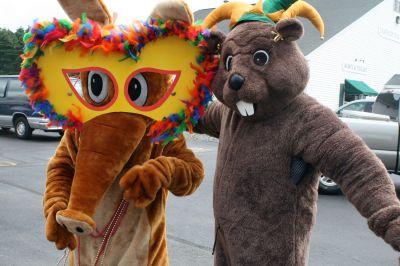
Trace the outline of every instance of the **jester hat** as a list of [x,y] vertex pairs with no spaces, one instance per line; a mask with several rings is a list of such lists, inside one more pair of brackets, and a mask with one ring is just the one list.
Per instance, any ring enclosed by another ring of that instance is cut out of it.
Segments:
[[324,36],[324,23],[319,13],[314,7],[302,0],[264,0],[266,1],[259,0],[255,6],[246,3],[236,2],[228,2],[213,10],[204,20],[203,25],[206,28],[211,28],[221,21],[228,19],[230,20],[229,28],[233,29],[237,24],[248,21],[259,21],[274,25],[278,21],[289,18],[293,18],[299,16],[309,19],[319,32],[322,40]]

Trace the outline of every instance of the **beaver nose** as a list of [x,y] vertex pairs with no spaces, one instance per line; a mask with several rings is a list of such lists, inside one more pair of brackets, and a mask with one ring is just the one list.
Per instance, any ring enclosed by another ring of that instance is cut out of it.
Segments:
[[245,80],[245,78],[240,75],[235,73],[235,74],[232,75],[229,80],[229,85],[231,89],[238,91],[242,86]]

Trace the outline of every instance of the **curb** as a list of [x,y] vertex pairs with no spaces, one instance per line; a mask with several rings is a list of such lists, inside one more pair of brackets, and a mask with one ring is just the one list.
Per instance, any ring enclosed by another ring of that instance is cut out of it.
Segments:
[[217,143],[220,141],[218,139],[204,134],[192,133],[184,132],[183,134],[186,140],[192,140],[196,141],[197,140],[210,142]]

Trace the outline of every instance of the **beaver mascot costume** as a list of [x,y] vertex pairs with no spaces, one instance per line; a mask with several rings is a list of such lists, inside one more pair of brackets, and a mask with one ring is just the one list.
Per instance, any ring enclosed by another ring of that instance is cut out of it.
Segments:
[[204,21],[203,26],[210,29],[221,20],[230,19],[232,28],[226,37],[220,31],[213,34],[214,43],[212,52],[220,53],[219,68],[211,86],[219,102],[212,103],[204,117],[200,121],[196,131],[219,138],[218,156],[214,184],[214,211],[216,230],[215,265],[272,265],[299,266],[308,264],[311,229],[315,221],[318,182],[321,172],[339,184],[346,197],[368,221],[369,228],[398,251],[400,248],[400,203],[396,196],[394,186],[384,166],[359,137],[354,134],[334,113],[303,92],[309,79],[309,69],[306,60],[295,41],[303,35],[303,25],[293,17],[302,16],[310,19],[323,36],[324,32],[323,22],[317,11],[311,6],[302,0],[267,0],[254,6],[235,2],[226,3],[212,11]]

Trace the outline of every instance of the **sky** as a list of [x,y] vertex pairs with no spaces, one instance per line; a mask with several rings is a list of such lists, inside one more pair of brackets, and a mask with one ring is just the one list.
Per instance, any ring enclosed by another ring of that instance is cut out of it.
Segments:
[[[59,18],[67,18],[67,16],[56,0],[39,0],[35,1],[29,0],[0,0],[0,28],[5,28],[14,31],[19,27],[27,28],[28,26],[32,25],[35,19],[44,20],[50,20],[54,17]],[[134,19],[145,20],[150,13],[152,9],[160,0],[103,0],[112,15],[115,11],[118,16],[116,23],[119,24],[125,24],[129,23]],[[223,0],[186,0],[193,12],[194,12],[200,9],[216,7],[223,4]],[[252,3],[256,0],[241,0],[243,2]],[[76,2],[83,1],[85,0],[76,0]]]

